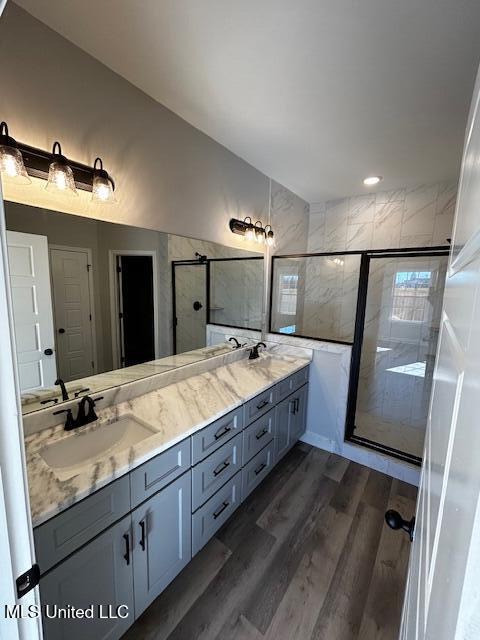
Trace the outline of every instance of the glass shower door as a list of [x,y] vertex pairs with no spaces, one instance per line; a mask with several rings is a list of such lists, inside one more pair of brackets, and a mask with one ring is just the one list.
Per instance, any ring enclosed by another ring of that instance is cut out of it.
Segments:
[[353,438],[388,450],[413,461],[421,462],[426,427],[448,259],[448,255],[400,255],[390,256],[370,256],[363,336],[361,347]]
[[206,347],[207,295],[207,265],[203,263],[177,263],[173,262],[174,300],[174,316],[173,320],[174,352],[178,354]]

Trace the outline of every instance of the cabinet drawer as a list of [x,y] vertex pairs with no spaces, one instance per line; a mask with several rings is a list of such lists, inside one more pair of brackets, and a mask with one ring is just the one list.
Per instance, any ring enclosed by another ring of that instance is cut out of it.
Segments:
[[275,419],[275,409],[271,409],[270,411],[247,427],[243,433],[243,453],[242,462],[244,466],[254,456],[274,437]]
[[192,511],[195,511],[203,504],[241,468],[242,440],[242,434],[240,433],[192,469]]
[[130,473],[130,484],[132,508],[136,506],[171,482],[176,478],[189,469],[191,465],[191,448],[190,437],[177,444],[136,469]]
[[37,561],[40,567],[42,574],[76,550],[130,511],[130,492],[128,475],[127,474],[64,511],[50,520],[34,529],[34,537]]
[[192,464],[196,464],[205,458],[216,450],[242,430],[243,426],[243,407],[238,407],[237,409],[217,420],[207,427],[196,433],[192,437]]
[[285,398],[290,394],[295,391],[308,381],[309,371],[309,367],[307,366],[287,378],[276,385],[276,395],[277,393],[276,401],[279,402]]
[[255,420],[270,410],[275,405],[275,392],[274,394],[275,386],[248,401],[244,406],[244,422],[246,427]]
[[216,493],[200,508],[192,515],[192,555],[196,554],[226,521],[239,505],[241,498],[241,473],[240,471]]
[[273,465],[274,449],[274,441],[272,440],[269,444],[256,455],[242,470],[242,501],[258,486],[270,471]]

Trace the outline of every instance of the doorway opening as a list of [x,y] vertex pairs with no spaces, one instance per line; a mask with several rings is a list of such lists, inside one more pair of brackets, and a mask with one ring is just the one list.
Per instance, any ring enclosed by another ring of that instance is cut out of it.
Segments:
[[155,252],[117,251],[110,251],[110,258],[112,277],[111,295],[113,299],[112,310],[112,329],[113,365],[118,368],[132,366],[155,360],[158,355],[158,306],[157,269]]

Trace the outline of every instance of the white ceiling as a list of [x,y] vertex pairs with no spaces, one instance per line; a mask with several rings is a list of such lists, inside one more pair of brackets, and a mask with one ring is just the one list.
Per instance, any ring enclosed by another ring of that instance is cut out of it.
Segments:
[[384,189],[457,177],[464,131],[480,49],[480,0],[107,0],[15,0],[22,7],[218,142],[311,202],[363,192],[362,178],[373,173],[385,176],[380,188]]

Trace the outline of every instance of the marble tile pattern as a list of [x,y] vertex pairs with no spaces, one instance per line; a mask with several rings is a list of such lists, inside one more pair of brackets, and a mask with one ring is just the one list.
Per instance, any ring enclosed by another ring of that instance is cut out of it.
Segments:
[[[33,526],[37,526],[83,498],[189,436],[291,374],[309,364],[310,358],[279,354],[278,350],[275,356],[265,353],[255,361],[248,360],[243,351],[243,359],[189,378],[146,394],[99,411],[99,421],[75,432],[66,432],[60,424],[25,438],[25,445]],[[148,424],[157,433],[115,456],[105,454],[97,459],[85,464],[85,468],[71,479],[62,481],[44,461],[40,454],[43,447],[59,440],[80,438],[89,431],[110,426],[122,415],[131,415]]]
[[380,249],[407,247],[447,245],[447,238],[451,238],[457,190],[457,184],[453,182],[443,182],[392,191],[382,191],[348,197],[337,200],[311,204],[308,235],[308,252]]
[[275,242],[274,253],[280,254],[306,252],[308,243],[308,231],[310,206],[307,202],[286,188],[272,180],[271,183],[271,197],[270,218],[271,224],[275,234]]

